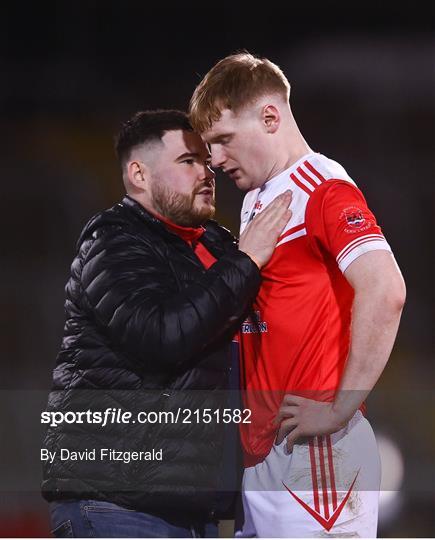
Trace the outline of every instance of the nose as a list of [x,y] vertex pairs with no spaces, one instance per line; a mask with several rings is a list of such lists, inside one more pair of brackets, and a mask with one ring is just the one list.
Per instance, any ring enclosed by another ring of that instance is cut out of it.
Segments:
[[210,181],[214,180],[215,176],[216,176],[214,171],[210,168],[210,166],[206,164],[204,167],[204,179],[210,182]]
[[222,168],[225,163],[226,159],[226,157],[221,145],[213,145],[212,143],[211,148],[212,167]]
[[211,165],[209,161],[210,160],[208,160],[201,163],[198,162],[196,169],[197,175],[197,179],[202,182],[207,182],[205,183],[209,184],[214,181],[215,177],[215,172],[211,169]]

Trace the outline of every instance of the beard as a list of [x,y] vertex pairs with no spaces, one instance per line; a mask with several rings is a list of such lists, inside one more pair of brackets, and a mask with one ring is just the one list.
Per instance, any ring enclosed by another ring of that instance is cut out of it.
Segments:
[[191,195],[178,193],[163,185],[158,181],[154,181],[151,186],[151,192],[154,208],[164,217],[178,225],[186,227],[198,227],[215,215],[215,199],[213,194],[212,203],[208,205],[204,203],[201,207],[195,208],[196,195],[208,184],[203,185],[196,189]]

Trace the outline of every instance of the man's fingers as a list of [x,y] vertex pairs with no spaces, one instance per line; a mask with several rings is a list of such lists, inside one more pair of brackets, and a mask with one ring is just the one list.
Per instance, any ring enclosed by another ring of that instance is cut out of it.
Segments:
[[292,197],[292,191],[290,190],[286,190],[286,191],[275,197],[269,204],[266,208],[274,204],[284,204],[288,201],[291,201]]
[[280,445],[284,439],[285,435],[285,430],[282,424],[278,431],[275,442],[276,445]]
[[292,216],[292,211],[288,208],[291,201],[291,194],[286,194],[286,197],[279,196],[270,203],[267,208],[256,217],[259,223],[265,223],[270,231],[272,236],[277,237],[279,236]]
[[291,394],[286,394],[283,399],[283,403],[288,406],[296,405],[300,405],[304,399],[302,397]]
[[292,211],[290,209],[286,209],[282,216],[281,216],[279,221],[277,225],[277,228],[280,234],[283,230],[290,219],[292,215]]
[[296,406],[281,406],[276,417],[275,418],[275,423],[278,424],[282,421],[288,418],[291,418],[295,417],[298,411],[298,407]]
[[289,191],[276,197],[272,202],[268,204],[266,208],[255,216],[245,229],[246,232],[250,226],[254,226],[254,223],[258,225],[265,223],[269,229],[279,229],[279,233],[282,230],[293,214],[289,208],[292,197],[291,191]]
[[279,206],[283,206],[285,208],[289,206],[292,200],[292,194],[291,190],[287,190],[287,191],[279,195],[275,200],[278,200],[278,204]]
[[263,211],[256,216],[256,217],[260,218],[260,216],[267,216],[272,213],[275,214],[278,208],[283,210],[289,206],[292,199],[292,192],[289,190],[279,195],[268,204]]
[[281,443],[288,434],[294,430],[297,425],[297,421],[293,418],[291,419],[285,420],[281,423],[276,439],[276,444],[281,444]]
[[239,242],[239,249],[247,254],[257,265],[261,269],[271,258],[279,236],[283,231],[291,216],[291,213],[288,208],[291,200],[291,192],[288,191],[275,199],[266,209],[255,216],[253,220],[249,223],[240,237]]
[[266,209],[270,211],[267,213],[272,213],[276,216],[281,217],[287,213],[290,204],[292,199],[292,193],[289,191],[280,195],[273,200]]
[[295,429],[291,431],[287,437],[286,444],[287,450],[289,453],[292,452],[294,444],[300,436],[300,433],[298,428],[296,427]]
[[291,190],[289,189],[287,190],[278,196],[279,197],[284,201],[282,202],[290,201],[292,200],[292,196],[293,194]]

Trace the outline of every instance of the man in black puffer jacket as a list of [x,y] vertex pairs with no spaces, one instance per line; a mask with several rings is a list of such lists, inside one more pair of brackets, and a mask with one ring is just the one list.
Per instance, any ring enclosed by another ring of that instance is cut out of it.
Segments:
[[[127,194],[122,202],[92,218],[82,232],[66,289],[66,322],[62,347],[57,359],[47,411],[59,419],[61,413],[69,413],[69,420],[50,423],[44,445],[48,457],[44,460],[43,495],[51,504],[52,521],[56,536],[175,537],[207,534],[206,523],[213,521],[213,507],[222,453],[224,423],[216,417],[222,413],[228,380],[231,339],[258,290],[260,281],[259,269],[269,260],[279,234],[290,216],[288,193],[277,200],[254,220],[238,244],[228,231],[210,219],[214,212],[214,174],[210,167],[210,154],[198,135],[192,132],[185,114],[177,111],[151,111],[138,113],[122,127],[116,143]],[[147,413],[171,415],[173,420],[142,423],[135,420]],[[94,418],[110,418],[106,425],[89,421],[89,414]],[[212,421],[202,415],[204,409],[214,414]],[[131,415],[128,422],[119,421],[122,413]]]

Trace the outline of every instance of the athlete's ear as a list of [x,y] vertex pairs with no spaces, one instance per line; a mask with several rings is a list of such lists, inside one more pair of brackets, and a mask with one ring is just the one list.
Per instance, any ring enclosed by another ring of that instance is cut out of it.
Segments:
[[275,133],[280,125],[280,114],[278,108],[272,104],[268,104],[263,107],[262,112],[262,122],[266,129],[267,133]]

